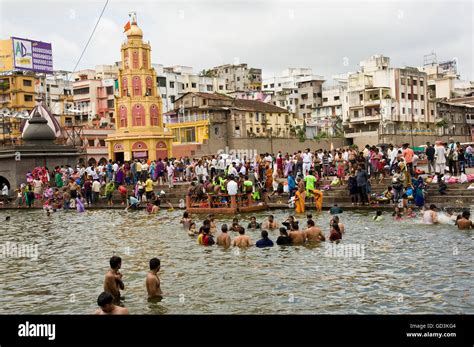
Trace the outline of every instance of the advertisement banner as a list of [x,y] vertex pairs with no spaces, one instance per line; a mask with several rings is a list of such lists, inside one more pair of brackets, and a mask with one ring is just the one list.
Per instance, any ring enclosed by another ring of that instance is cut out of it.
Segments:
[[13,65],[14,69],[30,71],[38,73],[43,73],[52,74],[53,70],[52,47],[50,43],[46,43],[44,42],[12,37],[13,57]]
[[6,40],[0,40],[0,72],[10,71],[13,70],[13,65],[12,48],[12,44],[10,39]]

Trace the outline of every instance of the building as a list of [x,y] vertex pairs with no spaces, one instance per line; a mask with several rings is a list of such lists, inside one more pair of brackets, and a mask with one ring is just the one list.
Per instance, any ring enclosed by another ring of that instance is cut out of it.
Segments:
[[[419,135],[430,136],[435,136],[435,114],[428,111],[428,91],[427,84],[428,78],[427,73],[413,67],[397,68],[390,67],[390,58],[380,55],[375,55],[360,63],[361,70],[348,76],[348,86],[347,90],[348,110],[347,114],[343,114],[343,121],[345,136],[351,142],[361,146],[368,144],[373,145],[380,143],[416,142],[414,137]],[[424,143],[425,139],[417,138],[418,142]]]
[[439,101],[436,106],[438,112],[436,120],[437,135],[441,137],[452,137],[461,142],[469,142],[474,141],[473,133],[474,135],[474,98],[469,98],[472,100],[466,100],[467,98],[462,98],[460,99],[455,99]]
[[214,143],[223,146],[233,140],[240,139],[253,140],[251,139],[295,138],[303,125],[302,121],[286,110],[264,102],[256,100],[237,99],[223,94],[213,93],[189,92],[175,101],[175,110],[164,115],[164,125],[173,132],[173,155],[177,157],[190,155],[200,149],[202,154],[211,154],[216,152],[218,148],[214,148]]
[[132,13],[131,27],[126,31],[127,41],[121,46],[122,64],[119,70],[118,82],[119,86],[119,94],[116,98],[115,110],[116,128],[115,133],[109,134],[106,140],[108,144],[109,158],[121,162],[136,159],[154,160],[171,156],[172,133],[164,130],[162,115],[162,97],[157,91],[157,75],[151,64],[151,45],[143,41],[143,33],[137,24],[135,15]]
[[223,78],[202,75],[194,73],[192,67],[180,66],[165,67],[160,64],[154,65],[157,72],[157,83],[158,89],[163,101],[163,108],[164,112],[172,111],[174,108],[174,103],[176,99],[189,92],[222,93],[227,93],[226,84]]
[[[8,109],[11,114],[24,111],[31,112],[36,105],[35,100],[37,93],[35,87],[39,81],[35,74],[19,71],[8,71],[0,74],[0,109]],[[0,131],[2,135],[1,140],[3,144],[12,144],[19,143],[21,136],[21,120],[17,118],[4,117],[0,126]]]
[[343,134],[343,126],[342,128],[343,116],[348,112],[347,107],[348,103],[347,90],[347,82],[339,82],[338,84],[323,86],[322,89],[322,101],[321,106],[316,106],[310,115],[305,117],[306,125],[306,134],[307,138],[312,138],[325,135],[333,137]]
[[262,70],[258,68],[249,68],[245,62],[241,64],[227,64],[215,67],[212,68],[203,72],[204,76],[221,78],[225,80],[225,89],[228,91],[257,91],[262,89]]
[[[324,80],[323,76],[313,75],[311,68],[288,68],[283,70],[281,76],[268,78],[263,81],[263,91],[272,95],[271,102],[273,105],[284,108],[291,112],[296,114],[301,118],[310,116],[315,107],[321,106],[322,86]],[[301,94],[299,89],[301,87]]]

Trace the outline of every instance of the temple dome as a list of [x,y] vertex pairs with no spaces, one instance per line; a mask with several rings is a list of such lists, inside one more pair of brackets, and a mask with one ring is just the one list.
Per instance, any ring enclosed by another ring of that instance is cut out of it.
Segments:
[[143,32],[136,24],[132,24],[129,30],[126,31],[126,34],[128,38],[143,38]]
[[28,142],[47,141],[53,141],[57,138],[53,130],[48,124],[48,120],[46,119],[36,110],[32,117],[28,121],[28,127],[25,128],[22,134],[23,140]]

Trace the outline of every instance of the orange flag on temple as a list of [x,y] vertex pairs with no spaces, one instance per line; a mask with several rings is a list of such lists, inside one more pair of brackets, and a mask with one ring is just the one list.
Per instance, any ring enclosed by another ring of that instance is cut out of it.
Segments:
[[131,27],[130,21],[129,21],[125,24],[124,28],[124,32],[128,31]]

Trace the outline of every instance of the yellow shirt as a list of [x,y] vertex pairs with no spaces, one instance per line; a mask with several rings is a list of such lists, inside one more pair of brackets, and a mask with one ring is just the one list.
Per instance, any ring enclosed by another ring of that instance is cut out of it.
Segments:
[[197,241],[198,239],[198,244],[202,244],[203,242],[203,238],[204,234],[200,233],[202,234],[199,234],[198,238]]
[[149,178],[148,178],[145,183],[146,186],[145,189],[146,192],[150,192],[153,191],[153,181]]

